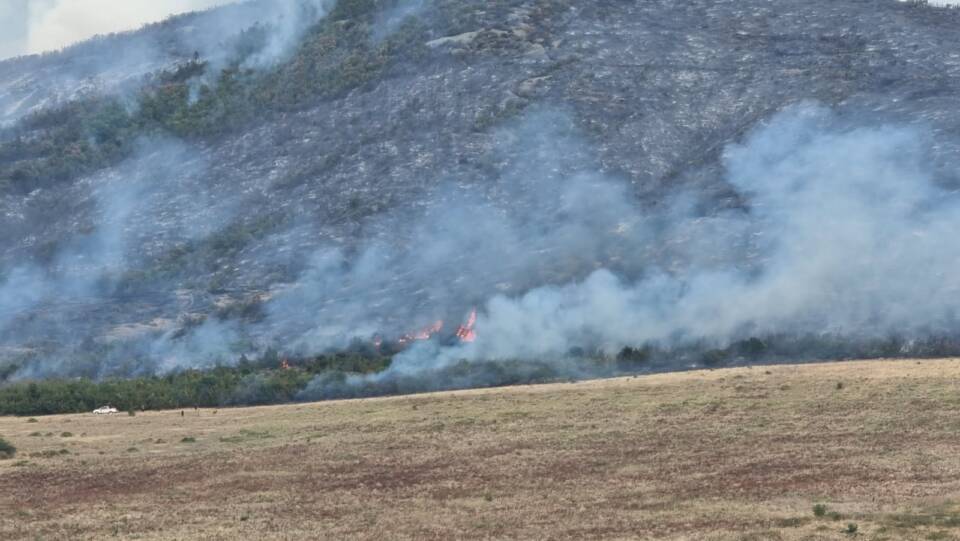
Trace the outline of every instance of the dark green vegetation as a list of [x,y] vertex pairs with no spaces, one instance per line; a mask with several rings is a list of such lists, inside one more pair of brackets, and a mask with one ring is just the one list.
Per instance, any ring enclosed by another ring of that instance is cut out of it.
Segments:
[[385,371],[390,366],[391,357],[367,352],[343,352],[306,358],[284,358],[271,350],[255,362],[244,358],[235,366],[220,366],[207,370],[188,370],[165,375],[124,379],[120,378],[97,381],[89,378],[53,379],[12,383],[0,387],[0,415],[38,415],[86,412],[106,404],[114,405],[122,411],[274,404],[303,400],[403,394],[448,389],[525,384],[576,379],[593,376],[635,373],[649,365],[649,353],[641,355],[629,347],[616,357],[581,357],[560,363],[517,361],[485,362],[458,362],[440,371],[430,379],[417,375],[395,377],[388,372],[381,378],[375,378],[366,383],[357,383],[353,378]]
[[[148,293],[164,280],[181,279],[191,286],[202,288],[212,293],[223,291],[223,284],[218,278],[217,271],[224,258],[234,257],[253,241],[258,240],[279,229],[286,223],[284,216],[264,214],[232,224],[205,238],[191,240],[179,245],[151,260],[144,268],[126,271],[118,278],[115,291],[119,296],[131,296]],[[257,321],[262,315],[262,303],[255,298],[232,304],[217,311],[216,316],[220,321],[236,317],[249,321]],[[289,273],[289,269],[281,268],[277,273]]]
[[418,62],[426,57],[424,26],[412,17],[385,39],[376,43],[371,37],[374,14],[393,3],[389,0],[342,0],[308,34],[288,61],[262,71],[243,67],[243,62],[263,47],[268,30],[257,26],[241,33],[233,45],[234,59],[217,73],[208,73],[210,65],[199,58],[147,77],[133,98],[94,95],[28,116],[7,134],[0,134],[0,192],[13,191],[22,193],[68,181],[115,163],[130,155],[140,137],[169,135],[196,142],[225,135],[272,114],[299,109],[339,97],[387,74],[401,62]]
[[207,371],[191,370],[160,376],[96,381],[87,378],[48,380],[13,384],[0,388],[0,415],[33,415],[86,412],[110,403],[122,410],[144,410],[281,403],[293,401],[315,375],[332,371],[358,373],[382,370],[390,361],[386,358],[344,353],[291,362],[286,369],[277,355],[269,352],[259,361],[241,360],[236,366],[215,368]]
[[[679,366],[725,367],[745,364],[901,357],[932,358],[960,355],[960,344],[944,338],[907,342],[897,339],[853,341],[839,337],[807,335],[797,337],[779,336],[741,340],[719,350],[703,343],[671,348],[650,346],[623,348],[615,355],[575,348],[563,359],[478,361],[461,360],[437,370],[430,375],[389,371],[395,348],[378,351],[359,342],[345,351],[314,356],[288,355],[270,349],[255,361],[242,356],[237,364],[175,372],[164,375],[96,380],[89,377],[0,383],[0,415],[38,415],[86,412],[109,403],[123,411],[276,404],[288,402],[407,394],[466,388],[532,384],[677,370]],[[814,514],[826,513],[826,508],[814,507]]]
[[14,457],[16,453],[16,448],[11,444],[2,438],[0,438],[0,459],[9,459]]

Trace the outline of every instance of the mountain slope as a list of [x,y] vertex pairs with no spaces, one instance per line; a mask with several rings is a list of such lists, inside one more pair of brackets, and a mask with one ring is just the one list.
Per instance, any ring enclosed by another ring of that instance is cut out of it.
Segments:
[[[448,337],[476,306],[482,307],[478,326],[494,333],[517,324],[493,321],[490,298],[517,299],[539,288],[582,282],[601,267],[629,285],[657,273],[687,277],[729,268],[756,277],[777,259],[754,233],[779,231],[781,224],[756,224],[751,190],[731,176],[730,149],[774,121],[774,133],[786,132],[797,123],[775,116],[796,107],[821,107],[817,130],[836,138],[857,128],[918,130],[905,165],[893,160],[881,167],[912,175],[947,193],[955,188],[960,64],[959,12],[884,0],[804,1],[581,2],[566,0],[474,2],[311,1],[312,24],[288,31],[283,21],[251,26],[257,15],[191,16],[44,57],[0,63],[7,127],[0,144],[0,270],[0,335],[15,377],[59,375],[128,375],[229,361],[272,345],[306,354],[411,332],[443,319]],[[455,350],[450,356],[504,358],[564,354],[571,346],[609,351],[680,335],[722,347],[732,340],[796,329],[874,338],[887,332],[887,321],[865,330],[861,313],[817,327],[806,322],[822,318],[805,308],[771,317],[765,306],[733,320],[759,329],[706,330],[700,319],[654,334],[560,329],[565,338],[523,349],[505,338],[477,353]],[[125,80],[78,99],[68,66],[93,60],[99,77]],[[106,65],[101,49],[147,42],[145,60]],[[945,308],[919,323],[931,328],[902,335],[904,343],[936,334],[950,317]],[[210,41],[199,16],[230,27]],[[863,153],[872,160],[904,145],[899,139]],[[898,308],[927,298],[912,290],[889,301]],[[833,303],[856,303],[873,293],[844,299],[845,281]],[[20,118],[23,111],[46,102],[63,104]],[[931,284],[931,288],[952,291],[952,280]],[[554,333],[547,322],[531,333]],[[905,268],[899,258],[885,274]]]

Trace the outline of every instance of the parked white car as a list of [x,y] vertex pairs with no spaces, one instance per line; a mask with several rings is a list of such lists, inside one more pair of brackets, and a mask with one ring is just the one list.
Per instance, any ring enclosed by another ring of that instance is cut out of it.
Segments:
[[104,406],[93,410],[93,413],[98,415],[105,414],[114,414],[119,412],[116,408],[109,406]]

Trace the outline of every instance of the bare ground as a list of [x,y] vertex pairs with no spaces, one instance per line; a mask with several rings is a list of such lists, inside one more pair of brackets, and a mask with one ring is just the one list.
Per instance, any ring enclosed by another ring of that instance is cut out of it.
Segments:
[[[0,434],[20,449],[16,458],[0,462],[0,539],[307,539],[444,539],[467,538],[737,540],[902,539],[960,539],[960,360],[880,361],[726,369],[587,382],[443,393],[406,397],[253,408],[153,412],[105,417],[82,415],[0,419]],[[813,505],[825,504],[825,516],[814,516]]]

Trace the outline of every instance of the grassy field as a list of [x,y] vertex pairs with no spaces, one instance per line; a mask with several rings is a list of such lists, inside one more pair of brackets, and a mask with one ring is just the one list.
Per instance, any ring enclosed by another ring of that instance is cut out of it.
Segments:
[[0,539],[307,539],[452,539],[457,538],[781,540],[822,539],[960,539],[960,360],[880,361],[728,369],[587,382],[433,394],[406,397],[239,409],[170,411],[99,417],[93,414],[0,419],[0,434],[19,448],[17,457],[0,462]]

